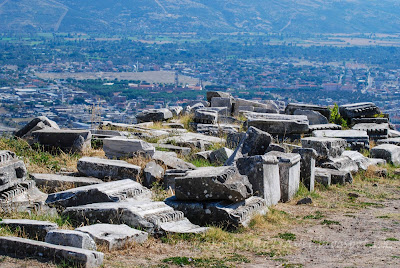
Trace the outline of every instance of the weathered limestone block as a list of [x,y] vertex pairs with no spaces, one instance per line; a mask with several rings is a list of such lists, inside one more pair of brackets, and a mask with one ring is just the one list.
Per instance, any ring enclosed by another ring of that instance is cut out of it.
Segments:
[[387,144],[391,144],[395,145],[400,146],[400,138],[390,138],[386,139],[381,139],[376,142],[378,144],[376,145]]
[[226,92],[216,91],[209,91],[206,93],[207,99],[208,102],[212,102],[212,99],[216,97],[223,98],[233,98],[231,94]]
[[190,223],[184,216],[183,212],[174,210],[174,209],[163,202],[141,201],[124,201],[126,202],[106,203],[97,203],[74,207],[69,207],[62,213],[79,222],[84,222],[88,224],[104,223],[119,224],[125,224],[129,226],[143,230],[151,234],[161,234],[166,232],[189,233],[201,233],[207,231],[207,229]]
[[129,179],[136,180],[137,176],[140,174],[141,170],[140,166],[133,165],[121,160],[111,160],[94,157],[84,157],[78,160],[77,167],[78,171],[85,176],[98,178],[101,179],[109,179],[116,180]]
[[153,144],[154,147],[156,147],[156,150],[165,150],[177,153],[185,156],[185,155],[189,155],[191,151],[191,148],[187,147],[183,147],[177,146],[170,144]]
[[230,116],[231,112],[232,113],[233,106],[234,102],[234,99],[229,97],[228,98],[218,97],[213,97],[211,100],[211,107],[226,107]]
[[36,186],[46,188],[46,192],[55,192],[59,188],[67,187],[72,188],[90,185],[103,183],[103,181],[99,179],[95,178],[87,177],[77,177],[61,175],[53,174],[44,174],[34,173],[29,176],[36,182]]
[[193,164],[186,162],[183,160],[177,157],[177,154],[173,152],[156,151],[152,158],[154,160],[159,164],[167,166],[167,168],[172,169],[196,169],[196,168]]
[[210,153],[210,159],[211,163],[218,164],[223,164],[234,152],[234,151],[225,147],[223,147]]
[[175,195],[180,200],[194,200],[198,201],[213,200],[229,200],[233,202],[239,202],[251,196],[253,192],[252,187],[247,177],[242,175],[233,167],[207,167],[201,168],[192,171],[188,171],[186,177],[175,178]]
[[188,170],[186,169],[168,169],[170,170],[166,170],[164,175],[163,178],[163,183],[164,189],[170,190],[169,189],[175,190],[175,178],[178,177],[182,177],[186,176]]
[[315,170],[315,181],[327,187],[331,185],[331,173],[326,170],[327,169],[321,168],[316,167]]
[[301,180],[310,192],[314,191],[315,177],[315,169],[316,159],[318,155],[316,151],[314,149],[310,148],[297,148],[292,151],[293,153],[297,153],[301,156],[300,171],[300,178]]
[[151,192],[140,184],[129,179],[116,181],[99,184],[80,187],[52,194],[49,195],[46,201],[47,204],[55,206],[64,207],[76,206],[94,203],[111,202],[118,202],[127,198],[134,198],[140,200],[148,200],[151,196]]
[[287,150],[282,146],[278,144],[272,143],[268,146],[268,147],[265,153],[271,152],[274,151],[283,152],[287,152]]
[[68,262],[72,262],[81,267],[89,268],[100,267],[103,262],[104,253],[73,247],[62,246],[33,240],[16,237],[0,237],[0,253],[22,258],[35,258],[53,260],[63,260]]
[[341,155],[345,149],[347,144],[345,140],[343,139],[336,138],[320,137],[308,137],[310,138],[305,138],[301,139],[302,147],[305,148],[310,148],[315,149],[320,159],[321,158],[326,159],[330,157],[335,158],[333,157],[337,157]]
[[86,130],[54,129],[51,128],[47,129],[38,130],[31,133],[35,141],[42,145],[47,149],[51,149],[58,148],[66,152],[82,152],[87,149],[91,149],[91,140],[92,136],[90,130]]
[[205,124],[196,124],[196,131],[201,134],[208,135],[216,137],[220,137],[226,134],[234,133],[238,132],[240,127],[237,125],[217,124],[219,125]]
[[116,159],[136,156],[141,155],[148,157],[152,157],[155,152],[155,148],[150,144],[142,140],[136,139],[132,139],[124,137],[115,137],[111,138],[107,138],[103,140],[103,149],[107,158],[112,159]]
[[294,103],[290,103],[286,106],[285,111],[285,113],[290,115],[294,115],[297,110],[315,111],[321,114],[328,120],[330,119],[331,113],[330,108],[321,106],[308,104]]
[[331,158],[326,162],[322,163],[321,167],[324,168],[333,169],[341,171],[344,171],[352,173],[357,173],[359,169],[357,163],[350,158],[350,157],[341,155],[343,156],[341,156],[337,158]]
[[213,151],[210,150],[210,151],[199,152],[195,154],[195,156],[198,160],[199,159],[210,161],[210,156]]
[[55,230],[52,230],[48,232],[45,238],[45,242],[51,244],[65,246],[78,248],[90,250],[96,250],[96,243],[88,234],[72,230],[64,230],[59,229]]
[[330,123],[328,124],[324,124],[310,125],[309,128],[309,132],[312,133],[317,130],[342,130],[342,126]]
[[380,114],[380,111],[378,107],[373,103],[369,102],[364,102],[366,103],[356,103],[343,105],[339,107],[339,111],[341,116],[346,119],[356,118],[363,117],[372,117],[377,114]]
[[279,162],[277,158],[273,156],[263,155],[255,155],[257,156],[252,156],[240,158],[237,161],[237,167],[240,173],[247,176],[252,186],[254,195],[261,197],[266,201],[267,206],[274,205],[278,203],[281,197],[280,183],[279,168],[278,164]]
[[236,228],[241,226],[248,227],[252,218],[256,215],[265,215],[268,211],[267,201],[259,197],[251,197],[241,202],[233,203],[226,201],[215,201],[205,202],[187,201],[177,200],[177,198],[173,196],[164,200],[168,205],[183,212],[188,219],[195,224],[204,225],[214,224],[225,227]]
[[241,107],[252,107],[252,110],[259,113],[265,113],[278,114],[279,112],[279,107],[274,102],[262,103],[255,101],[247,100],[239,98],[236,98],[235,101],[234,109],[234,113],[236,116],[239,112]]
[[383,144],[375,147],[370,150],[370,156],[373,158],[377,158],[386,160],[389,163],[391,163],[395,165],[400,165],[400,146],[398,146],[391,144]]
[[387,118],[374,117],[372,118],[352,118],[351,120],[351,124],[353,125],[367,123],[381,124],[385,123],[389,123],[389,119]]
[[173,117],[173,115],[171,111],[165,108],[161,108],[163,109],[153,109],[145,110],[140,113],[139,112],[136,116],[138,123],[156,121],[164,121],[169,119]]
[[284,202],[290,201],[298,191],[300,182],[300,162],[301,158],[299,154],[278,152],[274,151],[275,152],[270,152],[265,155],[270,156],[276,157],[279,161],[279,173],[280,179],[281,197],[281,201]]
[[198,148],[203,151],[214,143],[219,143],[223,144],[227,141],[224,139],[219,137],[215,137],[198,133],[185,133],[185,134],[177,136],[169,137],[165,139],[160,141],[160,143],[171,143],[175,144],[179,146],[190,147],[194,147]]
[[144,179],[142,183],[145,186],[149,188],[153,186],[154,183],[162,181],[162,180],[164,173],[164,169],[154,161],[148,162],[144,170]]
[[194,122],[204,124],[216,124],[218,121],[218,112],[216,111],[204,108],[202,109],[198,109],[195,111]]
[[368,149],[369,149],[369,137],[366,131],[358,130],[317,130],[312,133],[314,137],[319,137],[338,138],[346,140],[347,144],[351,149],[356,150],[357,148]]
[[132,243],[141,243],[145,242],[148,238],[148,233],[134,229],[124,224],[119,225],[113,224],[94,224],[96,225],[84,226],[74,230],[85,233],[89,235],[93,238],[97,245],[102,245],[106,246],[109,251],[124,249],[128,245]]
[[385,161],[381,159],[374,159],[368,158],[356,151],[347,151],[347,150],[343,152],[342,156],[344,156],[348,157],[353,161],[355,161],[359,169],[364,170],[364,171],[368,169],[369,166],[374,165],[381,164],[385,164],[386,161]]
[[309,132],[309,122],[306,116],[302,115],[292,115],[274,114],[252,113],[248,113],[247,116],[248,116],[247,125],[249,127],[253,126],[254,127],[267,132],[273,135],[279,135],[284,136],[294,134],[301,134]]
[[369,137],[374,140],[382,139],[386,139],[388,138],[389,124],[387,123],[378,124],[372,123],[360,123],[353,126],[352,129],[364,131],[366,131]]
[[170,106],[172,107],[168,107],[168,108],[171,112],[174,117],[179,116],[182,114],[183,110],[184,109],[180,106]]
[[316,125],[327,124],[329,123],[327,118],[320,113],[316,111],[298,109],[292,114],[295,115],[305,115],[309,121],[309,125]]
[[51,230],[58,229],[58,225],[55,223],[50,222],[46,221],[40,221],[24,219],[2,219],[2,221],[0,221],[0,226],[3,227],[7,227],[14,231],[18,229],[21,230],[21,234],[26,234],[29,238],[41,240],[43,241],[45,238],[47,233]]
[[245,138],[246,133],[242,132],[238,132],[240,133],[229,133],[227,136],[226,142],[226,146],[231,149],[235,149],[239,146],[241,141]]
[[14,152],[2,150],[0,150],[0,192],[5,190],[16,185],[26,179],[27,171],[24,162],[18,159]]
[[351,183],[353,182],[353,178],[351,172],[346,171],[342,171],[333,169],[325,168],[316,168],[316,173],[321,174],[329,174],[331,179],[330,183],[333,184],[340,184]]
[[31,135],[32,132],[36,130],[40,130],[46,128],[60,129],[56,122],[53,121],[44,116],[39,116],[30,121],[30,122],[21,129],[16,132],[15,135],[16,136],[20,138],[26,138]]

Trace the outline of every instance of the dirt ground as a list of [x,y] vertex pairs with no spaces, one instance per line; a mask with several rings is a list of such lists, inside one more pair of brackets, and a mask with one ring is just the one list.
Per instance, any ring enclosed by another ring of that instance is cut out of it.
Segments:
[[[296,205],[296,202],[308,194],[300,194],[291,203],[279,204],[271,209],[267,216],[256,218],[249,228],[230,233],[217,228],[211,229],[210,234],[190,237],[178,236],[159,238],[151,238],[142,245],[133,245],[124,250],[105,253],[104,267],[254,267],[400,267],[400,182],[398,178],[382,181],[378,180],[356,181],[353,185],[335,186],[328,189],[317,189],[316,193],[310,195],[314,203],[307,205]],[[67,267],[33,260],[19,259],[0,257],[0,267]]]

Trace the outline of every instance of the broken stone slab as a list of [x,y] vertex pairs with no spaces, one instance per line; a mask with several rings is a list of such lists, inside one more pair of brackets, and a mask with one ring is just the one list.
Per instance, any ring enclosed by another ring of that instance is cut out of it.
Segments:
[[272,136],[268,133],[254,127],[249,127],[245,135],[240,135],[241,139],[242,138],[233,154],[231,155],[225,163],[225,165],[233,165],[236,160],[241,157],[244,156],[262,155],[266,153],[270,144],[272,141]]
[[27,175],[26,167],[23,161],[18,159],[15,153],[10,151],[4,150],[0,150],[0,192],[1,192],[10,188],[25,180]]
[[183,147],[177,146],[170,144],[153,144],[153,146],[157,149],[155,150],[161,151],[165,150],[166,151],[171,151],[184,156],[189,155],[191,152],[192,151],[191,148],[187,147]]
[[205,103],[199,102],[195,102],[197,103],[191,103],[186,106],[184,110],[184,114],[188,115],[189,114],[193,114],[197,109],[201,109],[207,107],[208,107],[208,102],[206,102],[207,105],[203,104]]
[[25,180],[5,190],[0,193],[0,206],[3,210],[11,213],[15,213],[15,211],[22,212],[31,213],[29,212],[40,210],[46,199],[47,195],[39,190],[35,185],[35,181],[29,180]]
[[253,217],[257,215],[265,215],[268,211],[267,201],[259,197],[251,197],[241,202],[233,203],[226,201],[203,202],[189,201],[182,201],[173,196],[164,200],[168,205],[183,212],[188,219],[192,222],[199,225],[207,225],[214,224],[220,226],[231,228],[237,228],[241,226],[248,227]]
[[343,152],[345,149],[347,145],[346,140],[338,138],[320,137],[308,137],[310,138],[305,138],[301,139],[302,147],[305,148],[310,148],[315,149],[317,153],[319,158],[326,159],[330,157],[334,158],[340,156]]
[[400,132],[395,130],[389,129],[388,133],[388,137],[391,138],[399,138],[400,136]]
[[327,124],[329,123],[327,118],[320,113],[316,111],[298,109],[292,114],[295,115],[305,115],[309,121],[309,125],[316,125]]
[[188,171],[186,176],[184,177],[175,178],[175,194],[178,200],[194,200],[198,201],[215,200],[228,200],[234,202],[239,202],[251,196],[253,192],[252,187],[247,177],[240,174],[235,167],[226,166],[224,167],[204,167],[196,170]]
[[71,188],[79,187],[83,186],[103,183],[103,181],[99,179],[95,178],[87,177],[77,177],[61,175],[53,174],[44,174],[34,173],[29,176],[36,182],[36,186],[40,187],[45,188],[47,193],[51,193],[57,191],[57,189],[66,187]]
[[171,143],[175,144],[179,146],[190,147],[196,147],[204,151],[205,148],[210,146],[215,143],[218,143],[225,144],[226,140],[222,138],[218,137],[211,136],[198,133],[186,133],[181,135],[170,137],[169,137],[160,141],[160,143]]
[[339,107],[339,111],[341,116],[346,119],[356,118],[363,117],[374,117],[374,115],[379,114],[381,113],[379,109],[374,103],[370,102],[366,102],[362,103],[357,103],[342,105]]
[[241,141],[245,138],[246,133],[242,132],[238,132],[240,133],[229,133],[227,136],[226,142],[226,146],[231,149],[235,149],[239,146]]
[[211,100],[211,107],[226,107],[229,115],[233,112],[232,111],[234,103],[234,99],[230,97],[224,97],[226,98],[220,97],[213,97]]
[[210,150],[210,151],[199,152],[195,154],[195,156],[198,160],[199,159],[210,161],[210,156],[213,151]]
[[316,173],[319,177],[322,174],[329,174],[330,178],[331,178],[330,183],[333,184],[340,184],[351,183],[353,182],[353,178],[351,172],[337,170],[333,169],[323,168],[316,168]]
[[53,121],[44,116],[40,116],[33,119],[27,124],[22,128],[15,133],[15,136],[20,138],[24,138],[27,136],[31,135],[32,131],[43,129],[47,127],[55,129],[60,129],[56,122]]
[[386,160],[389,163],[396,165],[400,165],[400,146],[398,146],[391,144],[383,144],[375,147],[370,150],[370,156],[373,158],[377,158]]
[[265,153],[266,153],[274,151],[283,152],[287,152],[287,150],[282,146],[278,144],[271,143],[268,147]]
[[238,132],[240,128],[238,125],[220,124],[216,125],[206,124],[196,124],[195,128],[197,132],[201,134],[208,135],[216,137],[220,137],[231,133],[236,133]]
[[216,124],[218,121],[218,112],[213,110],[202,108],[204,109],[198,109],[195,111],[194,120],[195,123],[208,124]]
[[155,152],[155,148],[150,144],[142,140],[136,139],[132,139],[124,137],[115,137],[111,138],[107,138],[103,140],[103,149],[107,158],[112,159],[127,158],[135,156],[142,155],[146,157],[152,157]]
[[156,121],[165,121],[173,117],[173,115],[171,111],[165,108],[161,108],[163,109],[153,109],[145,110],[140,113],[139,112],[136,116],[138,123]]
[[213,98],[228,98],[232,99],[233,98],[231,94],[226,92],[216,91],[207,91],[206,95],[207,97],[207,101],[211,103]]
[[322,163],[321,167],[323,168],[332,169],[349,172],[354,174],[358,172],[359,168],[356,162],[351,159],[350,157],[341,155],[343,156],[341,156],[336,158],[331,158],[326,162]]
[[280,112],[279,108],[276,103],[272,102],[263,103],[255,101],[247,100],[239,98],[235,98],[234,110],[234,114],[238,116],[240,109],[240,107],[252,107],[253,112],[264,113],[277,114]]
[[388,137],[389,124],[387,123],[378,124],[372,123],[360,123],[353,126],[352,129],[364,131],[366,131],[370,139],[376,140],[381,139],[387,139]]
[[327,187],[331,185],[331,173],[326,170],[327,169],[321,168],[316,167],[315,170],[315,181]]
[[375,118],[352,118],[351,120],[351,124],[353,125],[365,123],[372,123],[376,124],[389,123],[389,119],[387,118],[373,117]]
[[177,154],[173,152],[156,151],[152,158],[154,160],[159,164],[167,166],[167,168],[172,169],[196,169],[196,168],[193,164],[186,162],[183,160],[177,157]]
[[314,149],[310,148],[296,148],[291,152],[299,154],[301,156],[300,171],[300,178],[306,187],[310,192],[314,191],[315,177],[315,171],[316,159],[318,155],[316,151]]
[[324,124],[310,125],[309,128],[309,132],[312,133],[317,130],[342,130],[342,126],[329,123],[331,124]]
[[33,240],[16,237],[0,237],[0,253],[15,256],[19,258],[35,258],[42,259],[44,258],[50,260],[65,261],[74,263],[80,267],[92,268],[101,266],[103,262],[104,253],[73,247],[62,246]]
[[267,206],[276,205],[279,201],[281,197],[279,167],[278,165],[279,161],[276,157],[272,156],[262,155],[255,155],[257,156],[243,157],[238,159],[236,164],[240,174],[245,175],[249,178],[248,179],[252,186],[254,195],[258,196],[266,200]]
[[185,129],[184,125],[180,123],[163,123],[162,126],[165,127],[173,129]]
[[106,179],[118,180],[129,179],[136,180],[142,169],[138,166],[130,164],[125,161],[119,160],[113,160],[105,159],[94,157],[84,157],[79,159],[77,164],[77,168],[80,174],[82,174],[85,176],[98,178],[103,180]]
[[30,238],[40,240],[44,240],[48,232],[55,229],[58,229],[58,224],[46,221],[40,221],[25,219],[2,219],[0,222],[0,227],[7,227],[14,231],[18,230],[21,234],[25,234]]
[[164,169],[154,161],[148,162],[144,170],[144,178],[142,183],[144,186],[149,188],[153,186],[153,184],[158,182],[162,181],[164,174]]
[[225,147],[223,147],[210,153],[210,162],[214,164],[223,164],[234,152],[234,151]]
[[59,148],[65,152],[82,152],[86,150],[91,148],[91,140],[92,136],[90,130],[82,130],[60,129],[53,129],[51,128],[39,130],[32,132],[33,140],[46,148],[51,150]]
[[164,175],[163,177],[163,181],[164,189],[170,190],[168,189],[175,190],[175,178],[178,177],[183,177],[187,175],[187,171],[189,170],[173,169],[168,169],[170,170],[166,170]]
[[369,166],[374,165],[383,164],[387,161],[385,161],[381,159],[373,159],[366,157],[360,153],[356,151],[347,151],[347,150],[343,152],[342,156],[348,157],[353,161],[355,161],[359,169],[366,171],[367,170]]
[[174,118],[175,117],[180,116],[182,114],[183,110],[184,109],[180,106],[170,106],[172,107],[168,107],[168,108],[171,112]]
[[96,243],[88,234],[77,231],[71,230],[62,230],[58,229],[56,230],[52,230],[48,232],[45,238],[45,242],[51,244],[65,246],[78,248],[90,250],[96,250]]
[[319,137],[338,138],[346,140],[347,144],[352,150],[356,150],[359,146],[360,144],[362,149],[369,149],[369,137],[367,132],[362,130],[317,130],[312,133],[314,137]]
[[132,243],[136,243],[140,244],[144,242],[148,239],[148,234],[142,231],[134,229],[124,224],[119,225],[113,224],[94,224],[96,225],[84,226],[74,230],[85,233],[89,235],[93,238],[97,245],[102,245],[106,246],[109,251],[123,249]]
[[92,136],[92,138],[102,139],[106,138],[123,136],[127,136],[129,134],[126,132],[114,130],[93,129],[90,129]]
[[151,197],[151,192],[139,183],[129,179],[98,184],[80,187],[56,193],[50,194],[47,199],[46,203],[53,206],[64,207],[76,206],[94,203],[111,202],[118,202],[130,198],[141,200],[149,200]]
[[290,201],[295,195],[299,189],[300,181],[300,162],[301,158],[299,154],[278,152],[274,151],[275,152],[270,152],[265,155],[270,156],[276,157],[279,161],[278,165],[279,167],[280,184],[281,194],[281,201],[286,202]]
[[291,115],[277,114],[255,113],[248,113],[247,115],[248,119],[246,123],[248,127],[252,126],[273,135],[277,135],[284,136],[294,134],[303,134],[309,132],[309,122],[306,116],[302,115]]
[[128,200],[123,202],[109,203],[97,203],[74,207],[70,207],[64,210],[63,214],[78,222],[83,222],[87,224],[105,223],[116,224],[125,224],[129,226],[143,230],[151,234],[165,234],[163,233],[168,232],[201,233],[207,231],[208,228],[201,227],[187,222],[187,220],[182,211],[176,211],[171,207],[162,202],[142,201],[134,201]]
[[330,109],[327,107],[309,104],[295,103],[289,103],[286,107],[285,109],[285,113],[290,115],[294,115],[296,111],[300,110],[307,111],[314,111],[319,113],[323,116],[328,120],[330,119],[331,113]]
[[399,138],[395,138],[381,139],[376,141],[377,146],[378,145],[385,144],[391,144],[395,145],[400,146],[400,136]]

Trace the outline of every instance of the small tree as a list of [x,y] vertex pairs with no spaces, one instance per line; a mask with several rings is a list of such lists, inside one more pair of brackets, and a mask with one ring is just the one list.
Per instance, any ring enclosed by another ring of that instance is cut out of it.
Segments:
[[346,120],[341,117],[339,110],[339,106],[335,103],[333,108],[331,108],[331,112],[330,123],[332,123],[340,125],[344,128],[347,128],[348,126],[348,124]]

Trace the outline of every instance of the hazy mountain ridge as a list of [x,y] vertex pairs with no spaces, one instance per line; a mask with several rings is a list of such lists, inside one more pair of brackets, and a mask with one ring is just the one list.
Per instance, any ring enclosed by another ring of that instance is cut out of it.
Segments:
[[103,0],[87,0],[83,1],[67,0],[0,0],[0,32],[28,31],[93,32],[139,32],[150,33],[173,32],[216,32],[257,31],[301,33],[372,32],[384,32],[389,33],[398,32],[400,28],[400,2],[395,0],[370,1],[354,0],[250,0]]

